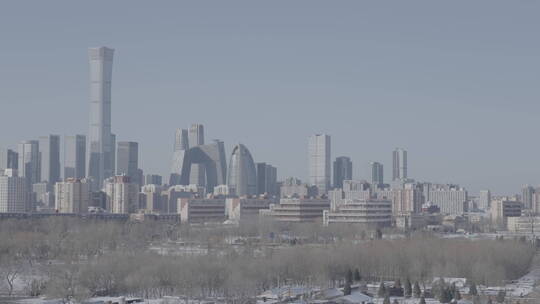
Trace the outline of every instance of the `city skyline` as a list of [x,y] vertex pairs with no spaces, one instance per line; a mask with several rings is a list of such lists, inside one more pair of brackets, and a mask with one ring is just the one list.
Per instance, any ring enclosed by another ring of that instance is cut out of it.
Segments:
[[[322,132],[332,135],[333,155],[348,155],[355,164],[354,178],[370,180],[369,162],[376,161],[385,165],[384,176],[391,177],[391,150],[398,145],[409,151],[410,177],[419,180],[458,183],[477,193],[481,189],[489,189],[494,193],[519,193],[522,184],[540,185],[534,142],[527,143],[517,152],[500,140],[520,133],[533,139],[537,93],[535,89],[538,43],[529,39],[529,30],[538,24],[527,11],[538,5],[533,3],[510,6],[498,4],[489,7],[493,15],[483,19],[485,26],[473,21],[485,7],[472,3],[469,12],[455,12],[466,21],[458,30],[446,29],[452,23],[430,5],[424,9],[440,19],[431,31],[406,24],[399,54],[384,49],[401,19],[371,34],[361,29],[362,21],[356,21],[363,8],[381,17],[378,5],[354,7],[347,12],[338,7],[330,8],[329,13],[343,13],[343,24],[317,21],[326,6],[319,3],[308,8],[314,17],[299,17],[300,7],[291,7],[291,15],[282,17],[293,30],[287,35],[280,31],[279,23],[271,20],[279,13],[268,3],[268,17],[261,17],[261,12],[252,8],[244,8],[252,17],[243,16],[237,24],[209,9],[208,13],[217,18],[211,21],[199,23],[190,18],[168,24],[151,24],[150,31],[163,30],[156,38],[161,51],[155,52],[155,45],[135,47],[138,37],[121,36],[127,31],[107,16],[100,28],[110,27],[116,31],[104,37],[91,30],[89,20],[81,16],[79,26],[73,34],[53,30],[65,23],[43,24],[53,43],[37,39],[38,44],[30,43],[40,31],[23,27],[20,34],[28,38],[22,45],[16,43],[3,49],[4,60],[2,104],[17,114],[31,107],[26,124],[11,129],[20,119],[7,116],[1,123],[1,128],[13,131],[1,134],[0,145],[15,149],[18,142],[50,134],[69,135],[88,134],[88,65],[85,53],[88,47],[106,45],[115,48],[120,59],[114,66],[113,107],[114,131],[120,141],[137,141],[140,145],[140,164],[146,173],[158,173],[166,178],[170,170],[170,138],[176,128],[196,122],[206,126],[208,139],[219,138],[225,142],[228,156],[233,144],[241,140],[250,148],[255,160],[271,163],[279,169],[279,179],[294,175],[307,182],[306,145],[305,138],[311,134]],[[233,34],[252,43],[251,50],[245,42],[227,45],[220,54],[210,50],[221,29],[226,38]],[[335,59],[339,53],[327,48],[318,51],[313,48],[318,39],[329,42],[344,52],[351,66]],[[263,50],[268,43],[258,36],[262,33],[283,44],[275,46],[273,54]],[[184,38],[187,42],[200,41],[182,51],[167,38]],[[350,141],[359,131],[372,128],[373,132],[363,132],[366,144]],[[395,55],[402,55],[414,64],[383,61]],[[280,150],[269,140],[278,134],[285,148]],[[358,42],[347,40],[348,28],[358,32]],[[1,22],[4,26],[16,22],[7,14]],[[486,141],[496,145],[489,154],[484,151]],[[129,22],[140,14],[141,6],[132,15],[124,17]],[[317,69],[307,69],[313,76],[300,71],[314,62]],[[300,52],[309,50],[307,57],[289,51],[291,46]],[[371,114],[357,121],[355,117],[361,110]],[[185,31],[172,30],[169,25],[183,24]],[[240,70],[224,77],[223,73],[231,71],[230,63]],[[519,23],[500,16],[521,16]],[[301,35],[308,40],[294,43],[291,39]],[[186,8],[188,12],[203,9],[194,5]],[[35,24],[41,24],[44,19],[33,15]],[[277,107],[264,109],[262,105],[275,103]],[[17,41],[15,36],[8,34],[7,42]],[[151,118],[157,121],[153,124],[140,123]],[[243,109],[242,116],[232,110],[239,107]],[[299,124],[301,110],[308,112]],[[385,22],[368,17],[365,22]],[[111,5],[111,11],[120,10],[120,5]],[[54,59],[59,56],[65,61],[59,65]],[[282,60],[288,65],[270,66]],[[462,26],[471,27],[469,33],[463,32]],[[248,25],[261,26],[248,31]],[[36,119],[37,114],[51,119]],[[303,29],[317,39],[304,35]],[[500,32],[499,36],[490,35],[491,31]],[[213,73],[222,78],[220,85]],[[278,111],[288,105],[290,111]],[[462,44],[448,44],[462,39]],[[399,83],[405,80],[410,89]],[[366,64],[369,72],[361,72]],[[79,38],[69,39],[76,32]]]

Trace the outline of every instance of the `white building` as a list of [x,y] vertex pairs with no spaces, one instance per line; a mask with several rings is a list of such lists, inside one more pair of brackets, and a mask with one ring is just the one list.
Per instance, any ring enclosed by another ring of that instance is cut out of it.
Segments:
[[268,216],[277,221],[290,222],[312,222],[322,220],[324,210],[330,210],[330,200],[326,199],[288,198],[281,198],[279,204],[271,204],[269,210],[260,210],[260,215]]
[[331,139],[329,135],[321,134],[310,136],[308,145],[309,157],[309,184],[317,187],[319,194],[325,194],[330,190],[331,182]]
[[27,204],[28,194],[26,181],[24,177],[19,177],[16,169],[6,169],[0,173],[0,213],[14,213],[27,211]]
[[345,202],[335,208],[337,210],[329,211],[324,211],[323,220],[323,224],[327,226],[330,224],[335,223],[360,224],[371,227],[381,227],[390,226],[392,222],[392,202],[389,200],[363,199],[364,200],[356,199],[349,200],[345,200]]
[[489,190],[481,190],[479,194],[478,204],[478,208],[485,211],[489,209],[491,205],[491,194]]
[[106,195],[106,209],[112,213],[124,214],[136,212],[139,208],[139,188],[138,184],[133,183],[132,184],[128,176],[117,176],[106,179],[104,186],[104,191]]
[[90,183],[85,179],[68,178],[65,182],[58,182],[55,186],[55,209],[60,213],[87,213],[90,202]]
[[276,203],[276,200],[272,199],[248,198],[226,198],[226,213],[229,220],[239,221],[241,220],[258,218],[260,210],[268,209],[270,205]]
[[428,192],[425,191],[424,193],[428,193],[428,197],[425,198],[427,202],[430,202],[434,205],[438,206],[441,214],[457,215],[461,215],[468,210],[468,198],[467,191],[463,188],[456,185],[432,185]]
[[179,198],[177,201],[178,205],[177,209],[180,215],[181,221],[183,223],[195,223],[218,222],[224,222],[226,219],[226,208],[225,199],[213,199],[191,198]]

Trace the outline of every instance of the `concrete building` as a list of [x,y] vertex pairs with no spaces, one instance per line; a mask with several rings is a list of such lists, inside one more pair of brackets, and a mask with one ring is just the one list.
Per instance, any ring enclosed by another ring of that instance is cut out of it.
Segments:
[[393,152],[393,180],[403,180],[408,178],[408,172],[407,155],[407,151],[401,148],[396,148]]
[[33,184],[37,183],[41,181],[41,169],[40,164],[39,145],[39,141],[34,140],[19,142],[18,149],[18,155],[19,157],[18,162],[19,168],[18,173],[20,177],[24,177],[26,179],[28,189]]
[[392,206],[393,214],[396,215],[402,214],[417,213],[421,212],[422,206],[424,201],[421,189],[419,189],[418,185],[413,183],[403,184],[403,188],[395,188],[391,189],[387,188],[383,189],[376,189],[374,196],[380,199],[388,199],[392,201]]
[[249,151],[243,144],[238,144],[233,149],[230,160],[229,165],[227,184],[229,188],[230,195],[245,196],[257,195],[257,176],[255,164]]
[[246,220],[251,220],[256,219],[259,215],[261,210],[265,210],[269,209],[270,205],[279,202],[275,199],[246,198],[226,198],[226,213],[229,220],[237,221]]
[[40,182],[32,185],[30,189],[31,189],[31,197],[29,201],[29,210],[40,210],[45,211],[54,209],[54,195],[48,195],[54,192],[54,189],[50,190],[49,184],[46,182]]
[[64,136],[64,179],[72,178],[81,179],[86,176],[86,135],[76,135],[74,136]]
[[371,182],[373,186],[377,188],[382,186],[384,183],[384,173],[383,166],[381,163],[377,162],[372,162],[370,163],[371,173]]
[[309,138],[308,152],[309,164],[308,163],[309,185],[317,188],[319,195],[325,194],[330,190],[331,180],[331,139],[329,135],[321,134],[316,134]]
[[522,214],[522,202],[515,200],[511,200],[504,198],[500,198],[492,200],[492,205],[490,209],[491,213],[491,222],[507,228],[507,219],[510,217],[520,217]]
[[225,210],[226,208],[225,199],[213,199],[191,198],[178,198],[178,209],[182,223],[195,223],[218,222],[223,223],[226,219]]
[[338,206],[333,211],[325,210],[323,214],[323,224],[327,226],[331,224],[335,224],[339,223],[344,224],[357,224],[372,228],[379,227],[389,227],[392,223],[392,202],[389,200],[363,199],[351,199]]
[[63,182],[58,182],[55,186],[55,208],[58,213],[74,213],[79,214],[88,212],[88,207],[91,205],[90,200],[90,190],[91,186],[86,179],[68,178]]
[[285,180],[280,188],[280,198],[304,198],[315,197],[317,194],[317,190],[315,186],[311,186],[304,184],[298,178],[290,177]]
[[205,188],[195,185],[174,185],[162,191],[161,201],[162,213],[171,214],[178,214],[179,210],[177,209],[178,205],[178,198],[204,198],[206,195]]
[[270,217],[277,221],[288,222],[309,222],[322,221],[323,215],[323,210],[330,210],[330,200],[326,199],[295,198],[294,198],[281,198],[279,204],[271,204],[269,209],[260,211],[261,215]]
[[124,175],[129,177],[132,183],[141,185],[143,181],[140,179],[139,174],[138,151],[139,147],[137,142],[122,141],[117,143],[117,151],[116,155],[117,157],[116,163],[117,167],[116,172],[117,175]]
[[343,188],[343,181],[348,180],[352,180],[352,175],[353,167],[351,159],[348,157],[342,156],[335,159],[333,168],[334,176],[334,188]]
[[148,184],[141,187],[141,192],[142,196],[140,196],[141,202],[141,208],[143,208],[149,213],[165,213],[166,208],[163,205],[162,198],[166,197],[162,195],[163,189],[160,185],[152,184]]
[[507,228],[509,232],[521,234],[540,235],[540,216],[522,216],[518,217],[507,217]]
[[478,204],[478,208],[485,211],[489,210],[491,205],[491,192],[488,190],[481,190],[479,194]]
[[468,211],[468,196],[467,191],[463,188],[456,185],[431,185],[429,191],[423,193],[428,193],[428,196],[425,198],[427,202],[431,202],[434,206],[435,205],[440,208],[440,213],[444,214],[453,215],[461,215]]
[[[188,139],[189,143],[189,147],[191,148],[199,146],[204,145],[204,126],[201,124],[192,124],[189,130],[189,135]],[[191,170],[190,179],[189,183],[204,187],[206,182],[205,175],[205,168],[203,163],[193,163],[191,166]]]
[[104,184],[104,191],[106,195],[106,210],[111,213],[124,214],[136,212],[139,208],[139,186],[131,181],[128,176],[115,176],[107,179]]
[[328,192],[328,196],[331,201],[332,211],[337,210],[338,206],[343,204],[349,200],[368,200],[372,198],[372,191],[368,182],[364,181],[345,180],[343,183],[342,188],[338,188]]
[[89,48],[90,86],[90,105],[91,103],[87,150],[87,168],[86,172],[93,181],[93,185],[94,189],[100,189],[103,182],[106,178],[113,176],[115,166],[115,144],[116,140],[111,131],[111,87],[114,50],[106,47]]
[[277,188],[277,169],[269,164],[263,163],[256,163],[257,173],[257,194],[260,195],[266,194],[270,196],[276,196],[278,191]]
[[27,202],[29,195],[27,189],[27,183],[25,177],[19,177],[16,169],[7,169],[0,171],[0,213],[12,213],[27,212]]

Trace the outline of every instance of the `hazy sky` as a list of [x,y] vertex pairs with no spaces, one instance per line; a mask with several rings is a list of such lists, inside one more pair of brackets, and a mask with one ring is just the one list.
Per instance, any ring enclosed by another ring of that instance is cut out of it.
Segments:
[[459,183],[469,188],[472,194],[485,187],[496,193],[517,192],[523,183],[540,184],[540,3],[536,1],[294,1],[17,1],[2,1],[0,12],[0,145],[14,147],[18,141],[52,133],[66,135],[87,132],[89,103],[87,47],[106,45],[116,50],[113,72],[113,130],[119,140],[139,141],[140,145],[140,164],[146,173],[169,174],[175,129],[196,122],[205,124],[207,140],[218,138],[225,141],[228,155],[234,142],[245,143],[257,162],[264,161],[278,166],[279,177],[295,176],[305,179],[307,174],[307,139],[310,134],[323,132],[332,135],[332,158],[346,154],[354,160],[354,178],[367,178],[369,161],[381,161],[385,166],[385,180],[391,179],[391,152],[397,145],[409,151],[409,176],[418,180]]

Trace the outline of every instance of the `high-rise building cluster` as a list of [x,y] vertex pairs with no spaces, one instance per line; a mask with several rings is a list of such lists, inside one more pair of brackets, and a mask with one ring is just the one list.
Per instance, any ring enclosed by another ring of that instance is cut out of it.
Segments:
[[19,142],[16,149],[0,148],[0,213],[38,212],[44,213],[157,214],[175,214],[187,222],[213,221],[226,219],[235,220],[249,216],[268,216],[280,221],[302,222],[320,220],[326,225],[338,223],[351,223],[380,226],[399,225],[414,227],[421,221],[427,222],[433,214],[457,217],[483,212],[497,219],[520,215],[521,209],[540,214],[540,188],[525,185],[519,198],[492,197],[490,190],[481,190],[478,197],[470,197],[468,191],[459,185],[419,182],[409,177],[407,149],[397,148],[391,153],[392,179],[385,183],[384,165],[380,160],[369,162],[368,180],[355,179],[353,160],[350,156],[339,156],[332,160],[332,140],[329,134],[315,134],[307,138],[307,183],[291,176],[278,182],[278,169],[265,161],[258,162],[245,144],[237,143],[227,155],[224,142],[220,140],[206,141],[204,124],[197,123],[175,130],[172,154],[172,163],[168,180],[157,174],[143,174],[138,142],[125,140],[120,136],[118,141],[112,127],[112,77],[114,50],[106,47],[89,48],[89,80],[90,102],[88,134],[76,134],[63,136],[51,134]]

